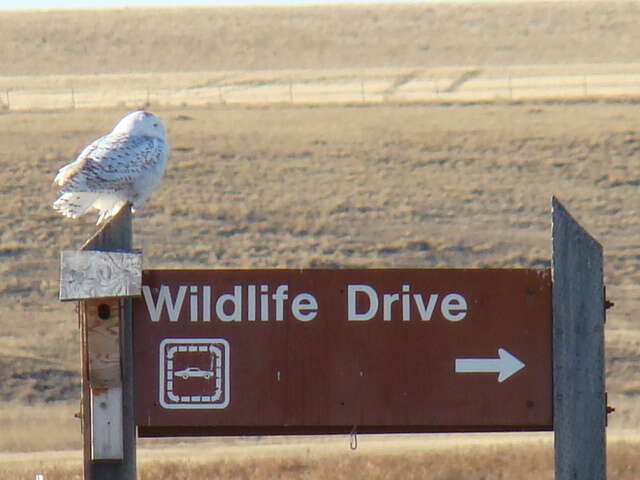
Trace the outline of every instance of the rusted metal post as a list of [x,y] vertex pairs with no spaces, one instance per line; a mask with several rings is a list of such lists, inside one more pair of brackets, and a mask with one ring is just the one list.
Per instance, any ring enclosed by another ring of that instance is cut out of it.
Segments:
[[606,480],[606,401],[604,363],[604,310],[603,257],[602,246],[576,222],[555,197],[552,200],[552,270],[553,338],[555,473],[555,480]]
[[[132,300],[127,298],[105,300],[97,299],[80,302],[79,311],[82,334],[82,422],[84,445],[84,480],[105,480],[109,479],[132,480],[136,478],[136,436],[133,412],[133,352],[132,329]],[[130,206],[126,206],[81,248],[86,251],[132,251],[132,216]],[[102,355],[101,350],[111,350],[118,347],[121,355],[116,360],[108,353]],[[104,432],[93,432],[93,423],[107,426]],[[95,319],[97,315],[96,326],[87,319]],[[114,368],[120,378],[114,380]]]

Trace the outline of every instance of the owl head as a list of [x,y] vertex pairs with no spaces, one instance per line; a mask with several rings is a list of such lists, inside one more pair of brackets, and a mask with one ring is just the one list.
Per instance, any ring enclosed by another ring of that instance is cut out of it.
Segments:
[[116,134],[138,135],[143,136],[156,137],[164,139],[166,132],[163,122],[155,115],[149,112],[142,110],[137,110],[127,114],[117,123],[112,132]]

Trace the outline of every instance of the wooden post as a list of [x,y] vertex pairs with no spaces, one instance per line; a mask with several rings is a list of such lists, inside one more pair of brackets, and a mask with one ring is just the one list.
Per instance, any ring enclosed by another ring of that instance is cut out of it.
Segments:
[[[84,480],[105,480],[110,479],[133,480],[136,476],[136,436],[133,412],[133,353],[132,330],[132,300],[128,298],[108,300],[97,299],[80,302],[79,311],[82,334],[82,367],[83,373],[82,396],[82,420],[84,444]],[[132,218],[130,206],[127,205],[83,246],[81,250],[118,251],[130,251],[132,247]],[[95,359],[101,357],[101,350],[112,351],[114,337],[119,344],[120,358],[106,358],[97,365]],[[91,325],[88,318],[96,318],[89,309],[103,309],[96,314],[102,319],[99,325]],[[102,432],[93,432],[93,425],[101,425]],[[119,381],[114,382],[113,370],[117,370]]]
[[553,349],[555,472],[555,480],[606,480],[606,401],[604,363],[604,299],[602,246],[585,231],[571,216],[554,196],[552,200],[552,259]]

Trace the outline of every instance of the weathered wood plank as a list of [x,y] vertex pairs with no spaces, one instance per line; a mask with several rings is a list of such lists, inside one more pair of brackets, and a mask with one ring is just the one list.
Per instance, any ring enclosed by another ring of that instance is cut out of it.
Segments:
[[114,251],[120,251],[129,252],[133,249],[132,244],[132,221],[131,204],[127,204],[113,217],[100,228],[81,248],[81,250]]
[[606,478],[606,411],[604,361],[604,308],[603,285],[603,257],[602,246],[585,231],[571,216],[554,196],[552,200],[552,277],[553,331],[555,464],[556,480],[601,480]]
[[120,301],[114,297],[110,299],[94,299],[85,301],[85,311],[87,326],[88,357],[89,363],[89,383],[92,389],[97,389],[113,387],[119,387],[122,383],[121,377],[120,348]]
[[91,393],[92,406],[91,411],[92,421],[92,425],[97,426],[99,425],[104,427],[93,431],[91,448],[92,460],[99,460],[103,461],[107,460],[122,460],[123,456],[123,421],[122,398],[122,388],[119,386],[106,389],[96,388],[92,388]]
[[104,297],[140,296],[141,288],[142,254],[138,253],[131,253],[96,251],[68,251],[61,251],[60,264],[60,291],[59,296],[61,301],[75,300]]

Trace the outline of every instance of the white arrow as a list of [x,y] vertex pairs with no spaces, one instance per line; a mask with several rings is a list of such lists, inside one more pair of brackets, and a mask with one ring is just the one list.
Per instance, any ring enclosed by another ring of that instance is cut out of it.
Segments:
[[455,359],[455,373],[498,373],[498,382],[503,382],[524,367],[524,363],[504,349],[499,347],[498,352],[499,358],[459,358]]

